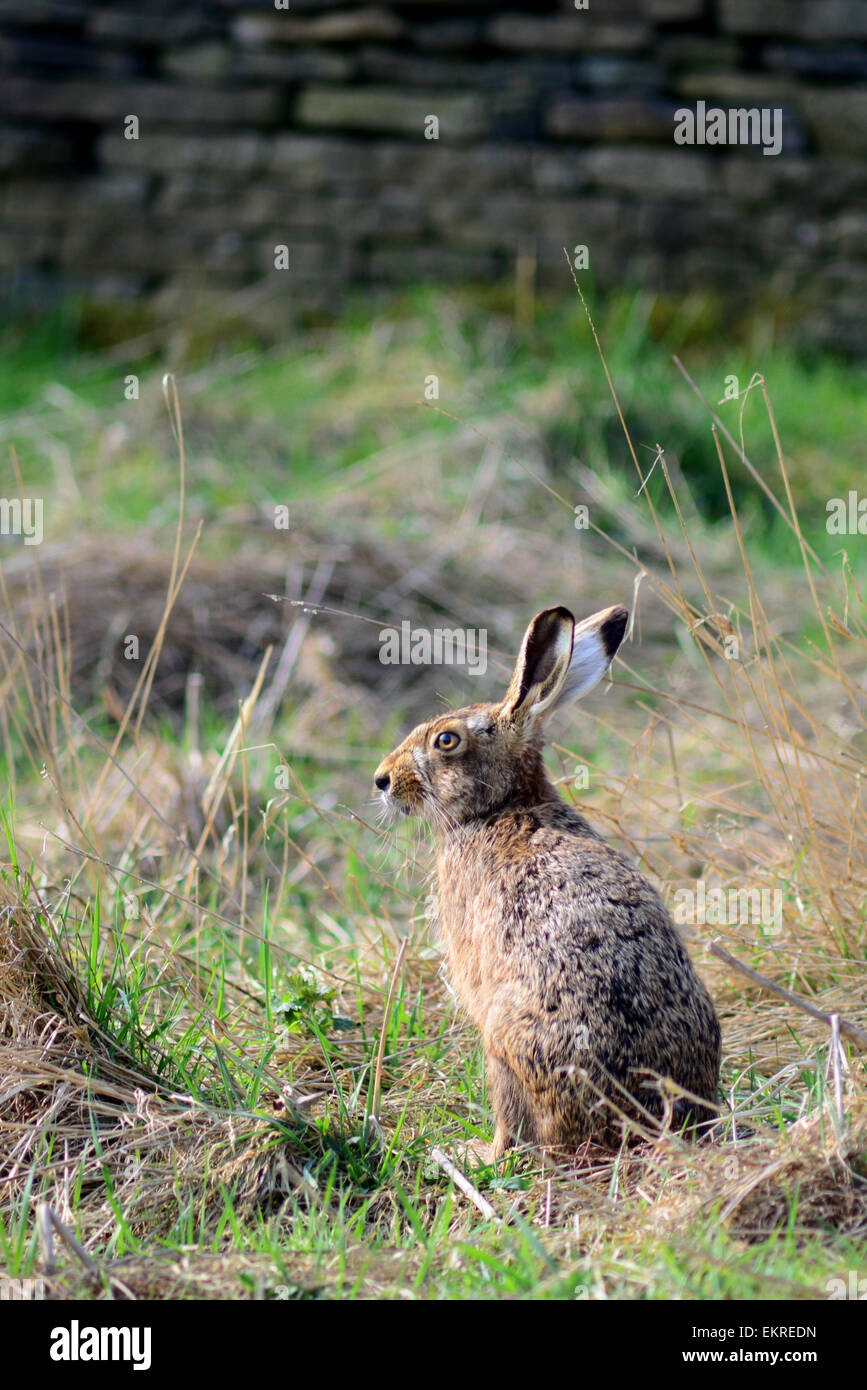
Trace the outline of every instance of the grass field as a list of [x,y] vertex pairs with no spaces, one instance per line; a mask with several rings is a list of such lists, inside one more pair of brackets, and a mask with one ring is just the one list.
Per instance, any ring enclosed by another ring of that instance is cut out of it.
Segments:
[[[827,533],[826,501],[849,494],[867,423],[861,375],[842,361],[804,361],[775,346],[763,326],[722,347],[722,321],[707,306],[624,299],[600,314],[601,357],[579,303],[538,304],[532,326],[517,327],[507,298],[419,293],[268,349],[225,336],[215,347],[185,328],[127,343],[95,338],[74,309],[39,329],[19,324],[0,342],[3,447],[22,496],[44,498],[44,543],[1,538],[0,722],[6,777],[0,931],[0,1266],[60,1297],[823,1299],[863,1269],[867,1229],[865,669],[864,537]],[[777,893],[772,921],[683,918],[682,930],[720,1012],[725,1044],[718,1138],[695,1147],[674,1134],[611,1154],[591,1149],[565,1164],[517,1150],[500,1169],[473,1167],[460,1146],[491,1131],[479,1045],[455,1007],[424,920],[431,857],[422,825],[382,829],[371,793],[372,770],[412,722],[443,707],[500,694],[527,619],[547,602],[585,612],[623,601],[636,622],[605,687],[557,724],[548,760],[566,796],[639,861],[673,909],[688,889]],[[488,673],[381,664],[378,632],[401,621],[487,630]]]

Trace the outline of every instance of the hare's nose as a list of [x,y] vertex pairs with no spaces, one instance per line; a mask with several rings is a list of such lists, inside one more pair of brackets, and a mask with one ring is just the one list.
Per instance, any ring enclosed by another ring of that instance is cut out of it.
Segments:
[[377,788],[382,791],[386,791],[389,789],[390,781],[390,775],[387,773],[383,773],[375,776],[374,781]]

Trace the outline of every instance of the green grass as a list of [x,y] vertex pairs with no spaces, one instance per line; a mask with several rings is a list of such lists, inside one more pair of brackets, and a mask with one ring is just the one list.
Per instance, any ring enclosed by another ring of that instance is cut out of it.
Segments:
[[[553,484],[569,484],[579,464],[621,477],[634,494],[636,481],[587,323],[571,296],[539,303],[532,331],[518,331],[502,302],[493,313],[477,296],[423,290],[392,301],[372,321],[362,302],[353,304],[336,328],[262,349],[253,342],[199,340],[191,330],[187,358],[176,367],[189,449],[188,508],[191,516],[213,517],[234,506],[281,503],[300,489],[311,495],[338,485],[343,471],[422,435],[444,439],[455,431],[452,421],[420,405],[428,375],[439,378],[439,407],[472,422],[499,417],[508,437],[519,426],[535,429]],[[757,331],[749,341],[725,342],[718,319],[697,308],[679,314],[645,294],[610,303],[598,316],[610,368],[640,456],[649,471],[658,442],[664,442],[703,513],[712,521],[727,518],[728,510],[706,412],[670,360],[677,353],[735,438],[742,428],[757,458],[772,444],[759,388],[738,400],[723,400],[729,376],[744,393],[756,372],[767,380],[802,516],[824,558],[840,550],[840,539],[824,535],[825,504],[831,496],[846,496],[867,426],[867,405],[860,366],[827,357],[809,360],[767,343]],[[14,324],[0,338],[0,409],[5,417],[4,438],[18,447],[26,488],[50,488],[57,478],[57,447],[66,447],[80,498],[66,498],[62,517],[48,518],[49,534],[76,525],[120,531],[139,525],[165,526],[175,504],[175,458],[160,394],[163,365],[157,352],[126,358],[124,345],[93,345],[72,308],[36,326]],[[759,488],[737,459],[730,458],[731,476],[745,521],[754,510],[771,554],[786,534]],[[141,400],[124,399],[126,377],[135,371],[140,377]],[[658,476],[651,479],[648,495],[665,507],[665,487]],[[122,468],[107,463],[122,454]]]
[[[88,1015],[139,1067],[207,1108],[232,1116],[239,1131],[256,1118],[267,1122],[272,1135],[259,1138],[258,1164],[286,1146],[305,1175],[301,1193],[286,1195],[277,1217],[250,1208],[218,1159],[212,1176],[205,1163],[195,1183],[172,1177],[172,1156],[147,1154],[128,1144],[121,1164],[95,1123],[81,1167],[64,1162],[74,1207],[86,1201],[95,1177],[102,1181],[99,1262],[117,1280],[131,1278],[140,1259],[156,1280],[160,1256],[191,1250],[223,1259],[222,1297],[255,1295],[278,1300],[314,1297],[577,1300],[597,1298],[728,1300],[825,1296],[827,1282],[860,1268],[862,1246],[828,1222],[820,1233],[814,1220],[801,1222],[798,1184],[788,1192],[775,1230],[733,1232],[718,1222],[724,1197],[711,1196],[671,1239],[647,1224],[647,1191],[635,1191],[632,1159],[623,1154],[608,1165],[606,1243],[599,1245],[599,1211],[588,1213],[597,1237],[591,1254],[581,1244],[583,1213],[562,1176],[556,1180],[553,1222],[531,1161],[512,1155],[502,1171],[480,1169],[473,1181],[509,1221],[493,1225],[471,1209],[429,1157],[432,1147],[454,1145],[457,1109],[468,1135],[483,1131],[485,1099],[478,1049],[458,1058],[425,1017],[424,990],[408,990],[404,979],[394,1001],[386,1039],[393,1079],[387,1091],[388,1135],[380,1140],[369,1128],[369,1084],[378,1030],[366,1027],[363,992],[354,997],[362,1039],[361,1062],[347,1068],[328,993],[291,972],[276,972],[266,951],[246,970],[247,983],[291,1001],[298,1037],[318,1043],[332,1087],[327,1105],[309,1134],[291,1123],[277,1123],[260,1090],[265,1071],[273,1082],[274,1016],[251,1030],[247,1019],[233,1042],[233,1008],[222,993],[225,978],[236,973],[233,956],[217,946],[210,954],[214,965],[198,1016],[179,1029],[174,1006],[162,1010],[158,1028],[151,1016],[161,989],[145,989],[139,949],[130,949],[119,922],[107,929],[95,920],[81,936],[81,980]],[[40,1269],[34,1218],[38,1199],[52,1200],[55,1141],[50,1131],[43,1139],[20,1197],[0,1214],[0,1259],[8,1275],[34,1277]],[[416,1047],[447,1081],[448,1102],[406,1122],[412,1099],[403,1094],[402,1059]],[[131,1189],[160,1182],[163,1208],[158,1239],[128,1217]],[[77,1296],[113,1292],[111,1277],[86,1281],[71,1271]],[[219,1047],[212,1040],[215,1019],[227,1024]],[[753,1073],[744,1093],[755,1092],[763,1078]],[[294,1082],[292,1067],[277,1069],[283,1081]],[[794,1117],[779,1112],[781,1134]],[[824,1099],[817,1091],[812,1100],[818,1114]]]

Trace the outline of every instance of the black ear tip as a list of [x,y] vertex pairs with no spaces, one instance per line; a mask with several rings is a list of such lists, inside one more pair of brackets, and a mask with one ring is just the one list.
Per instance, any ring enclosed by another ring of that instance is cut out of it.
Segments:
[[575,620],[572,611],[561,605],[544,611],[544,615],[547,620],[553,623],[574,624]]
[[618,606],[613,608],[608,616],[600,626],[599,631],[607,656],[613,658],[623,639],[629,619],[629,611],[624,607]]

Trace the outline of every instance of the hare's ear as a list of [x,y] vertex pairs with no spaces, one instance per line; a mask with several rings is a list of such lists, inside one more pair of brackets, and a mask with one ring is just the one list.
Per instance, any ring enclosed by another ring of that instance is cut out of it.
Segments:
[[555,703],[568,674],[573,643],[574,617],[565,607],[555,607],[541,612],[533,618],[526,631],[507,694],[501,706],[501,712],[509,720],[521,721],[528,716],[542,713]]
[[591,616],[574,626],[572,653],[566,677],[560,686],[554,704],[558,707],[579,698],[592,689],[605,674],[624,637],[629,616],[628,610],[621,606],[613,606]]

